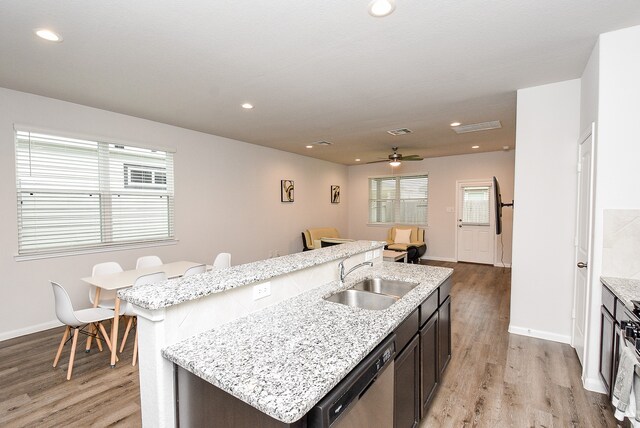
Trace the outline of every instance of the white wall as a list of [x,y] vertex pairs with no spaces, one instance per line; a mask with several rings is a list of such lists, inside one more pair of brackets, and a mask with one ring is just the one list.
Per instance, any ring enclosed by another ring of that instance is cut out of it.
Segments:
[[[429,177],[428,224],[425,235],[428,250],[424,258],[454,261],[456,257],[455,248],[457,223],[455,218],[456,196],[456,180],[489,179],[495,175],[500,183],[503,202],[510,202],[513,198],[514,150],[433,158],[417,162],[403,162],[401,166],[393,169],[386,163],[369,164],[349,167],[349,238],[385,240],[389,227],[367,225],[368,217],[368,178],[378,176],[428,173]],[[509,266],[511,259],[512,208],[503,208],[503,223],[504,263]],[[496,254],[496,263],[500,263],[500,244],[498,239]],[[454,209],[450,213],[447,208]]]
[[589,351],[584,381],[587,386],[598,383],[598,355],[600,324],[601,287],[599,279],[602,269],[604,209],[640,209],[640,194],[637,189],[637,184],[640,180],[640,152],[638,122],[640,115],[640,57],[637,50],[640,45],[640,25],[618,31],[602,34],[594,54],[599,56],[599,75],[597,125],[597,147],[593,246],[591,303],[587,346]]
[[[156,254],[166,261],[189,260],[211,263],[217,252],[230,251],[234,265],[264,259],[276,250],[281,254],[302,251],[301,231],[312,226],[334,226],[347,232],[347,167],[258,146],[79,105],[0,88],[0,196],[3,202],[0,208],[0,237],[0,266],[3,309],[0,313],[0,340],[55,325],[53,297],[48,279],[59,281],[67,288],[78,308],[88,305],[87,287],[79,278],[90,275],[92,264],[110,260],[119,262],[125,269],[134,267],[136,258],[141,255]],[[23,124],[80,134],[90,135],[177,149],[175,159],[176,233],[179,244],[167,246],[17,262],[14,258],[17,252],[17,222],[13,123]],[[295,203],[280,203],[280,179],[295,179]],[[343,186],[343,203],[330,204],[330,186],[334,184]]]
[[580,80],[572,80],[518,91],[515,172],[515,194],[516,208],[514,218],[510,332],[570,343],[574,271],[573,267],[575,227],[577,147],[580,130]]

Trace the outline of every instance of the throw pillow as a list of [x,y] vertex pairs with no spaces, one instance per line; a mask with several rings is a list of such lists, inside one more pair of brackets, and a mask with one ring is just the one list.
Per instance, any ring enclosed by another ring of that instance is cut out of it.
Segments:
[[395,238],[394,243],[399,244],[410,244],[411,242],[411,229],[396,229]]

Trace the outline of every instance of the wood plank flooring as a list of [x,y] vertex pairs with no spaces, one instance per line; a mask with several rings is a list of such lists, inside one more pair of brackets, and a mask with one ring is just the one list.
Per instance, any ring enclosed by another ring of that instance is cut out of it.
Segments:
[[[429,264],[453,267],[452,314],[453,355],[429,413],[419,427],[617,427],[605,396],[584,391],[579,380],[580,366],[574,350],[567,345],[508,334],[510,282],[510,270],[481,265],[429,262]],[[58,368],[50,367],[64,329],[59,328],[0,342],[0,427],[61,427],[110,426],[137,427],[141,425],[139,386],[137,367],[131,367],[132,341],[128,343],[120,362],[114,370],[109,367],[107,350],[101,353],[95,348],[87,355],[81,349],[77,352],[72,380],[65,380],[70,344],[65,347]]]

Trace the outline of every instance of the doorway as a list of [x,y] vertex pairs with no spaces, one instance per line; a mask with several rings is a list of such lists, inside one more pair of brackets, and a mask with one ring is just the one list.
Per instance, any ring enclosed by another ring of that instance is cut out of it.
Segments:
[[591,128],[580,137],[578,151],[578,181],[577,212],[574,267],[575,271],[573,317],[572,336],[572,345],[575,349],[584,371],[585,348],[588,308],[590,300],[591,255],[593,198],[593,184],[594,146],[595,124],[592,124]]
[[495,226],[494,210],[492,209],[494,202],[492,180],[467,180],[457,182],[457,202],[456,213],[457,225],[456,229],[457,233],[456,246],[457,261],[494,265],[494,258],[495,240],[494,236]]

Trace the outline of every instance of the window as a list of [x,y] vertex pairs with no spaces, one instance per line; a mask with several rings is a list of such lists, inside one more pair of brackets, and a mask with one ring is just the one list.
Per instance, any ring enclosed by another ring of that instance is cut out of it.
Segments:
[[489,226],[490,224],[490,209],[489,205],[490,191],[490,187],[486,186],[479,186],[477,187],[463,187],[463,193],[462,216],[462,224],[466,225]]
[[18,254],[23,255],[49,253],[126,244],[151,242],[174,239],[173,153],[99,141],[70,138],[23,130],[16,130],[16,174],[18,213]]
[[369,178],[369,223],[397,223],[427,225],[428,175],[419,175],[417,176],[404,176],[373,178]]

